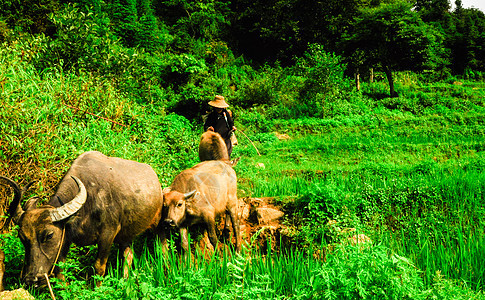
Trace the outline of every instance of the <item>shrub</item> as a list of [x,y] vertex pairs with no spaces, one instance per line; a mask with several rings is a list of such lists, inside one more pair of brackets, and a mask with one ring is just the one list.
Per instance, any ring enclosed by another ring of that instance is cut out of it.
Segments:
[[0,248],[4,250],[5,256],[5,264],[6,270],[4,275],[6,287],[16,286],[18,285],[21,272],[23,267],[24,253],[24,248],[20,240],[17,236],[17,226],[9,232],[4,234],[0,234]]
[[310,44],[307,51],[303,57],[297,60],[296,67],[297,72],[305,79],[304,85],[301,91],[301,99],[305,99],[307,101],[315,101],[318,94],[331,95],[339,91],[342,83],[345,81],[344,77],[344,73],[346,66],[342,62],[340,57],[334,54],[325,51],[322,45],[316,44]]
[[311,191],[295,201],[294,205],[295,215],[301,222],[300,232],[297,238],[301,239],[302,244],[313,247],[318,247],[323,244],[329,243],[331,238],[329,233],[329,229],[326,225],[328,221],[338,219],[342,212],[346,204],[341,202],[344,198],[343,191],[334,185],[315,185]]
[[310,283],[302,289],[306,290],[306,299],[378,299],[382,298],[389,299],[425,299],[430,292],[423,289],[424,285],[420,273],[413,264],[403,257],[393,254],[388,254],[388,249],[382,246],[362,246],[352,247],[338,246],[335,250],[326,256],[326,263],[318,270],[314,274]]

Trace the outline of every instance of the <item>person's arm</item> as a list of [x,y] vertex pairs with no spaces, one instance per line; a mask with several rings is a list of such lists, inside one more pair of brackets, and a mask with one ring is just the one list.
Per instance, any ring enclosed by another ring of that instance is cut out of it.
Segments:
[[234,131],[236,130],[236,126],[235,128],[234,123],[232,111],[228,110],[227,111],[227,119],[230,130]]
[[214,129],[213,126],[214,124],[213,119],[213,115],[214,114],[210,113],[207,118],[204,124],[204,131],[206,131],[210,128],[208,127],[211,127],[213,132]]

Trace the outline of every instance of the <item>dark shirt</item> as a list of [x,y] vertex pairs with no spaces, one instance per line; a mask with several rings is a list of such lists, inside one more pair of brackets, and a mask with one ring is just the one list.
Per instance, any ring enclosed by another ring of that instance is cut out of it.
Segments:
[[[234,122],[227,110],[223,109],[221,113],[217,113],[216,111],[212,111],[208,116],[204,125],[204,130],[211,126],[213,127],[215,132],[219,133],[224,140],[230,139],[230,134],[232,129],[234,125]],[[226,119],[224,116],[225,113]],[[227,123],[226,121],[227,118]]]

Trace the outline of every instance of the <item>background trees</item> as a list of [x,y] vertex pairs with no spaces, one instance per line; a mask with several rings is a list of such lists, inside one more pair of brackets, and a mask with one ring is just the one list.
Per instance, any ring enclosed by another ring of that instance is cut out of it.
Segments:
[[450,63],[453,73],[458,74],[463,74],[467,70],[485,70],[485,13],[476,9],[465,9],[458,7],[453,13],[445,29],[446,36],[445,46],[450,49]]
[[[354,19],[352,29],[348,30],[347,35],[343,37],[341,45],[346,56],[357,65],[365,65],[371,67],[381,67],[385,73],[389,83],[390,93],[392,97],[398,96],[393,84],[392,70],[411,70],[416,71],[436,68],[441,54],[438,49],[441,37],[439,33],[420,19],[418,15],[411,10],[411,5],[404,1],[396,1],[392,3],[383,3],[376,7],[363,8],[359,16]],[[356,57],[355,53],[360,54]]]
[[[38,36],[46,47],[35,56],[36,64],[40,71],[51,68],[77,68],[115,78],[118,85],[131,93],[136,93],[140,102],[159,103],[177,111],[204,110],[200,99],[217,91],[235,99],[247,94],[237,89],[251,86],[255,81],[267,91],[273,88],[253,73],[274,66],[288,68],[287,73],[296,74],[291,70],[309,49],[309,45],[317,43],[323,52],[337,54],[345,63],[347,76],[360,69],[374,68],[385,71],[389,84],[390,95],[397,95],[393,86],[392,71],[408,70],[420,72],[426,70],[436,78],[457,75],[480,77],[485,68],[485,14],[475,9],[464,9],[457,0],[455,11],[450,11],[450,2],[446,0],[418,0],[412,4],[406,0],[347,0],[343,1],[277,0],[235,0],[230,2],[215,0],[194,1],[190,0],[44,0],[39,3],[2,0],[0,4],[0,41],[12,41],[27,35]],[[261,100],[255,101],[238,99],[245,105],[262,105]],[[284,98],[288,96],[274,94],[270,97],[257,97],[261,99]],[[79,14],[71,13],[66,7],[75,8]]]

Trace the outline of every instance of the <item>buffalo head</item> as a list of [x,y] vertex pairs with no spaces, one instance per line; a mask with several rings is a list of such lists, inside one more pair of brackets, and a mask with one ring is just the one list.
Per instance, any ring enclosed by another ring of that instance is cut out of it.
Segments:
[[166,226],[176,227],[180,227],[185,220],[188,212],[190,214],[190,202],[194,197],[196,190],[189,192],[184,194],[177,191],[172,191],[165,189],[164,192],[164,201],[163,199],[164,206],[167,212],[164,222]]
[[29,285],[43,285],[45,282],[45,274],[50,275],[63,248],[65,232],[64,226],[65,222],[61,222],[78,211],[86,201],[87,195],[86,189],[82,182],[76,177],[72,176],[72,178],[77,184],[79,191],[73,199],[60,207],[55,207],[48,205],[37,207],[37,198],[29,199],[22,209],[21,204],[21,199],[28,185],[22,191],[14,181],[8,178],[0,176],[0,179],[5,180],[14,192],[14,199],[8,209],[10,219],[19,226],[18,234],[25,249],[24,267],[22,273],[22,279]]

